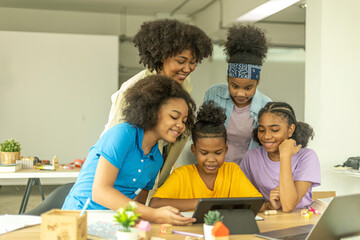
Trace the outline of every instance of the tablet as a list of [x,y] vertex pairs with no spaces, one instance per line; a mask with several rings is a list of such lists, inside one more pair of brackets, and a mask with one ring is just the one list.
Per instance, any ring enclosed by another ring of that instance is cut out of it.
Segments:
[[221,213],[224,210],[246,209],[250,209],[254,216],[255,217],[259,211],[265,201],[265,197],[256,197],[252,198],[201,198],[198,203],[196,207],[194,212],[193,217],[197,219],[195,223],[204,223],[204,216],[208,211],[213,210],[219,210]]

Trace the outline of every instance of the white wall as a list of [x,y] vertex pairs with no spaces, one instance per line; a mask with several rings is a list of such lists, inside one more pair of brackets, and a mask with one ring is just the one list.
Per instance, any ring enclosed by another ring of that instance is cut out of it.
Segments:
[[153,20],[156,16],[134,15],[108,14],[102,13],[85,12],[65,11],[42,10],[32,9],[8,8],[4,8],[0,7],[0,30],[11,31],[43,32],[64,33],[86,34],[107,35],[120,35],[133,36],[138,30],[143,21]]
[[[260,84],[258,89],[275,101],[285,101],[292,105],[297,114],[297,118],[302,121],[304,118],[304,83],[305,63],[301,58],[296,61],[288,61],[286,57],[281,60],[272,60],[271,52],[268,55],[269,60],[266,60],[262,67]],[[224,58],[221,60],[206,60],[200,64],[191,75],[191,80],[193,87],[192,96],[199,107],[201,105],[203,100],[205,91],[212,85],[216,83],[226,83],[227,69],[227,64]]]
[[352,177],[333,172],[332,167],[345,161],[349,156],[359,156],[360,146],[359,136],[360,130],[360,110],[359,106],[360,100],[360,82],[356,72],[360,67],[360,31],[358,25],[360,18],[358,11],[360,4],[359,0],[350,0],[342,1],[340,6],[337,0],[307,0],[308,5],[306,19],[307,25],[306,38],[307,53],[306,57],[305,108],[305,120],[312,125],[316,131],[316,136],[310,146],[315,149],[319,156],[322,170],[322,190],[334,190],[340,195],[360,192],[360,178]]
[[[131,37],[137,32],[142,22],[156,18],[158,16],[135,16],[129,15],[125,16],[113,14],[87,13],[81,12],[39,10],[27,9],[0,8],[0,30],[43,32],[72,33],[85,33],[89,34],[114,35],[124,34]],[[303,105],[304,73],[304,62],[294,61],[288,63],[286,61],[274,61],[270,59],[265,62],[262,72],[262,77],[259,89],[275,100],[285,100],[294,106],[298,117],[302,121],[304,109]],[[226,63],[224,57],[219,59],[214,57],[213,60],[206,60],[198,66],[195,72],[191,76],[194,89],[193,94],[195,100],[199,106],[202,102],[204,93],[212,84],[220,82],[226,82]],[[143,68],[138,62],[138,56],[137,51],[131,42],[122,42],[119,47],[119,61],[120,65],[126,68],[120,68],[119,74],[120,80],[124,81]],[[194,23],[198,24],[209,32],[214,32],[213,28],[217,29],[220,12],[218,11],[219,3],[214,3],[210,8],[202,12],[194,19]],[[266,28],[267,34],[273,45],[300,45],[303,38],[300,28],[300,35],[289,34],[289,36],[293,36],[291,42],[296,38],[298,42],[290,43],[288,39],[277,38],[269,26],[260,26]],[[104,94],[103,99],[107,105],[101,117],[106,119],[109,109],[109,98],[113,90],[110,90],[108,94]],[[224,9],[231,5],[233,0],[228,1],[224,1]],[[211,27],[203,25],[211,23],[208,19],[213,19],[214,22]],[[286,91],[286,86],[297,90],[295,91]],[[229,15],[226,15],[226,24],[230,24]],[[118,67],[117,64],[112,71],[117,71]],[[89,78],[88,82],[97,80]],[[33,52],[32,57],[37,56]],[[222,36],[226,31],[219,34]],[[115,84],[115,89],[119,86]]]
[[110,96],[117,88],[118,46],[118,36],[101,36],[91,35],[12,32],[0,31],[0,142],[11,137],[19,140],[23,148],[21,154],[25,156],[37,156],[41,159],[50,159],[55,155],[59,156],[60,163],[68,163],[77,158],[84,158],[92,145],[96,142],[106,122],[110,106]]

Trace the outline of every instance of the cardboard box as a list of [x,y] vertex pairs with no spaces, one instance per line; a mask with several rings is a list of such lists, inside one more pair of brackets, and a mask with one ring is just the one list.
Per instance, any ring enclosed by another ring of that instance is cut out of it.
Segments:
[[83,216],[79,216],[81,211],[72,211],[66,210],[54,209],[41,215],[42,220],[41,227],[41,240],[87,240],[87,213],[85,212]]

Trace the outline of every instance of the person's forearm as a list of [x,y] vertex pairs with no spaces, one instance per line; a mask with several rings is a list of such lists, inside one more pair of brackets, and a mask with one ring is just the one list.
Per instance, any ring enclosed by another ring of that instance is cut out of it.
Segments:
[[289,156],[281,156],[280,154],[280,171],[279,186],[280,200],[283,212],[291,212],[296,206],[298,202],[298,196],[295,184],[293,180],[291,165],[291,155]]
[[156,198],[152,198],[149,204],[149,206],[156,208],[166,206],[171,206],[176,208],[180,210],[181,211],[192,211],[195,209],[198,202],[198,199],[174,199]]
[[[129,198],[114,188],[110,187],[101,187],[101,189],[93,189],[93,193],[92,196],[94,201],[99,204],[107,208],[111,209],[115,211],[119,208],[128,206],[130,201],[134,201],[133,200]],[[142,219],[150,221],[153,221],[153,211],[155,210],[142,204],[138,202],[137,203],[137,208],[136,212],[140,214]]]

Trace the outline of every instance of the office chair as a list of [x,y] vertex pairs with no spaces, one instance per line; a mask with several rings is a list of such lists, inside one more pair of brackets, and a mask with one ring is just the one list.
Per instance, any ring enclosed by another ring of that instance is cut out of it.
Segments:
[[41,202],[38,206],[26,213],[24,214],[27,215],[35,215],[39,216],[43,213],[53,209],[61,209],[66,197],[70,191],[74,184],[75,183],[69,183],[58,187],[47,196],[44,201]]

